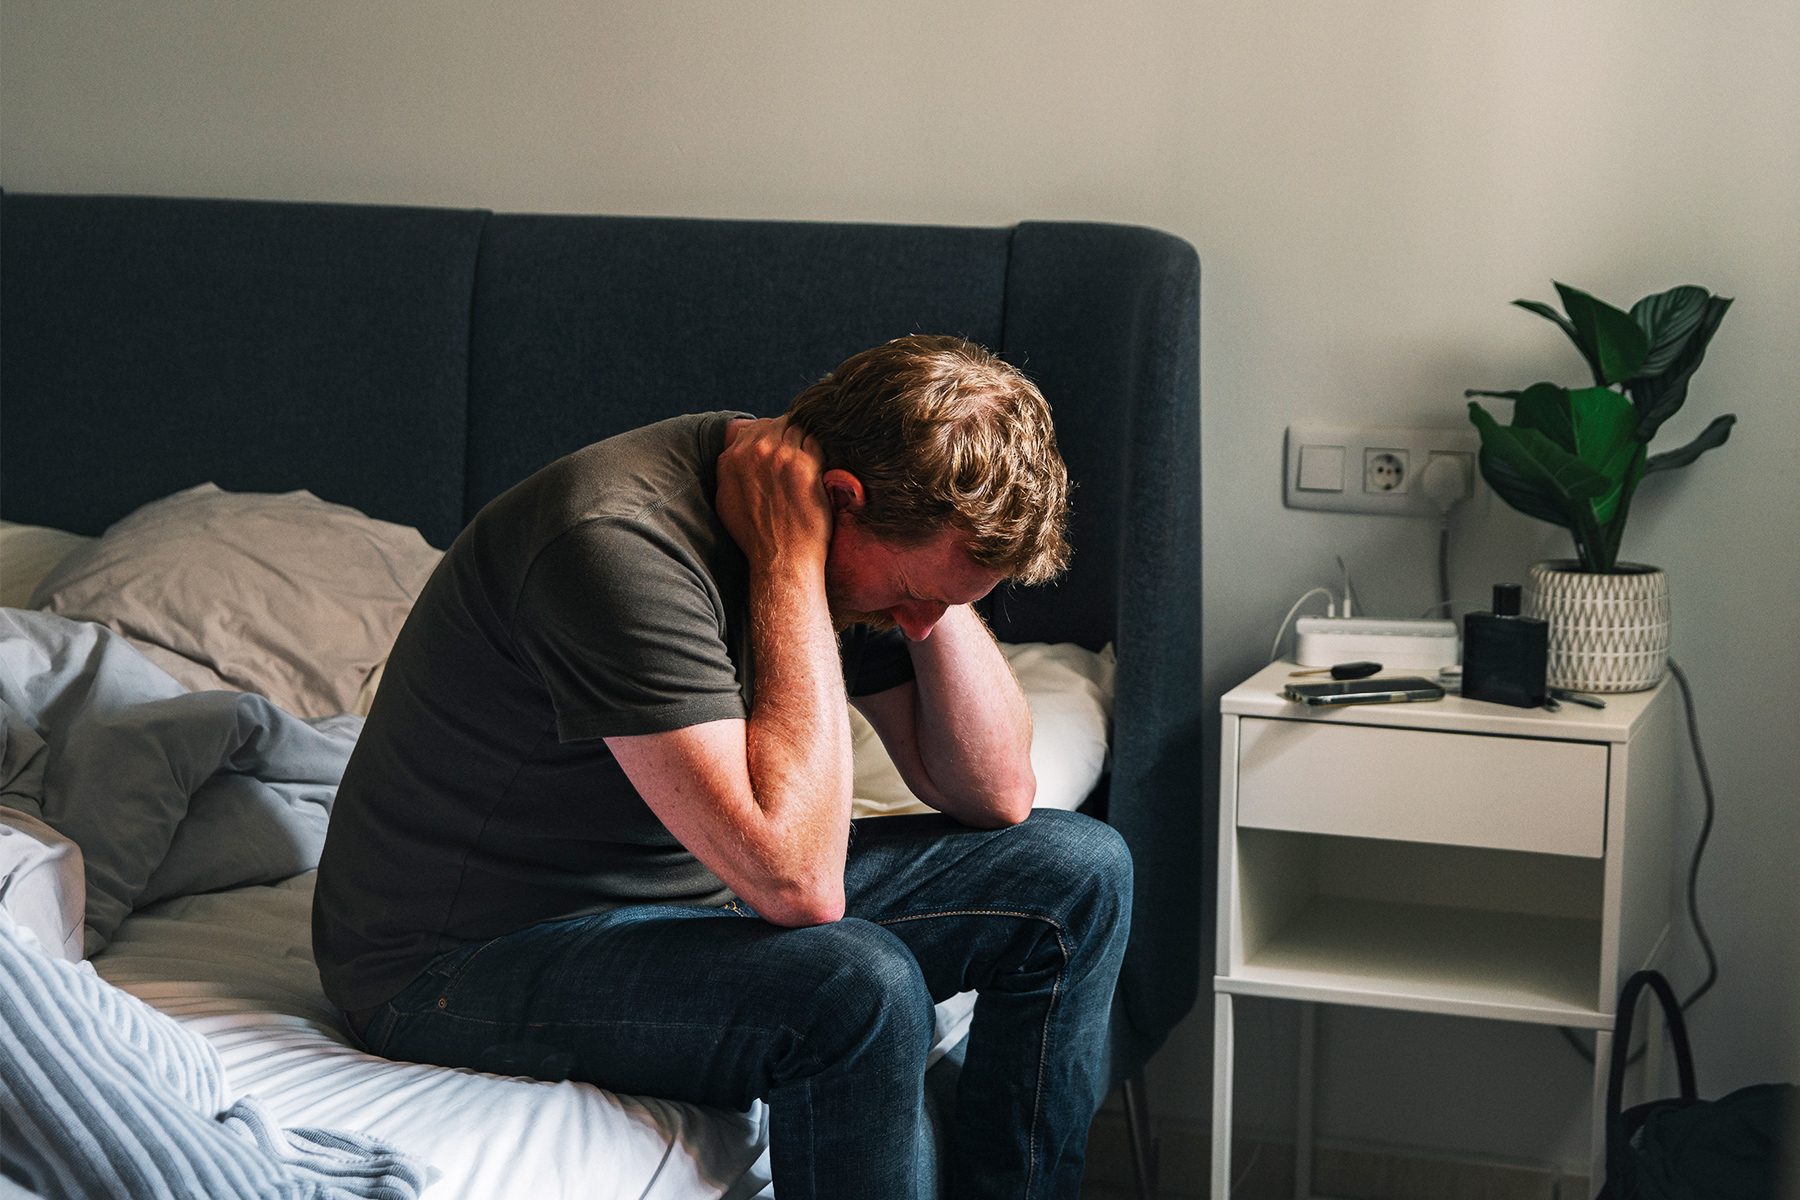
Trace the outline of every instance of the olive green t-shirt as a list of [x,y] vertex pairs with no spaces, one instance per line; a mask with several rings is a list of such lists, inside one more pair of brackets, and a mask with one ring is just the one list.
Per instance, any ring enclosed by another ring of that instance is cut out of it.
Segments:
[[[594,443],[544,468],[483,508],[446,553],[405,623],[339,790],[320,863],[313,912],[314,951],[328,997],[344,1009],[368,1008],[397,994],[435,955],[542,921],[633,903],[720,904],[731,897],[721,880],[675,840],[636,793],[602,738],[657,732],[748,714],[753,682],[748,644],[746,560],[713,511],[717,461],[732,412],[677,417]],[[847,688],[854,696],[886,690],[913,677],[903,638],[857,629],[844,638]]]

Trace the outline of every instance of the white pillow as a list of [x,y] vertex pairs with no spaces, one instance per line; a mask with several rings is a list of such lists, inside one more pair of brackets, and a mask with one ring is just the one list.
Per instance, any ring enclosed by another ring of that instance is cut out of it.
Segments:
[[95,539],[52,528],[0,521],[0,607],[26,608],[37,585],[74,550]]
[[[1031,709],[1034,724],[1031,759],[1038,786],[1033,806],[1074,810],[1086,799],[1104,772],[1108,749],[1115,661],[1111,645],[1096,653],[1070,643],[1001,644]],[[932,812],[906,786],[872,726],[852,707],[850,713],[854,757],[853,818]]]
[[0,805],[0,910],[21,928],[28,930],[46,953],[75,963],[83,959],[83,925],[85,917],[85,873],[80,847],[34,816],[18,809]]

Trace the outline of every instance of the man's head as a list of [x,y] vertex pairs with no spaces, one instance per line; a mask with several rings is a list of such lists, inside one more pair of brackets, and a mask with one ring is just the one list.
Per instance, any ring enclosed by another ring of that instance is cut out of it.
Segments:
[[[970,602],[1004,579],[1039,584],[1062,572],[1071,556],[1065,533],[1069,485],[1047,403],[1025,375],[973,343],[956,337],[913,335],[856,354],[792,401],[787,416],[819,442],[825,458],[826,486],[836,513],[829,583],[838,594],[833,600],[863,617],[893,616],[911,636],[931,607]],[[889,600],[902,591],[919,603],[910,615]]]

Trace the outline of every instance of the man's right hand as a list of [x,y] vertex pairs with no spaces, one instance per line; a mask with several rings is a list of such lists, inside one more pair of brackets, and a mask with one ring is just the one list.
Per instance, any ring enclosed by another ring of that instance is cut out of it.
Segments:
[[823,574],[832,531],[832,508],[822,480],[823,456],[816,443],[784,418],[740,422],[730,427],[717,466],[716,513],[749,562],[748,612],[755,671],[755,696],[748,716],[659,733],[606,739],[637,791],[675,837],[768,921],[786,926],[836,921],[843,911],[843,871],[848,837],[852,778],[848,709]]
[[718,486],[715,506],[721,521],[754,567],[784,568],[799,572],[815,571],[821,581],[831,537],[832,511],[822,480],[825,459],[816,441],[784,417],[737,422],[728,430],[726,447],[717,460]]

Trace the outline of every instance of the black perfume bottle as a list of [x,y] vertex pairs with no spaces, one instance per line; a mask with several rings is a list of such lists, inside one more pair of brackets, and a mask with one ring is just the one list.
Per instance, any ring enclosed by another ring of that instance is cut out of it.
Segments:
[[1461,692],[1464,697],[1522,707],[1539,707],[1545,703],[1548,653],[1548,625],[1543,619],[1520,616],[1521,589],[1518,584],[1496,584],[1493,589],[1493,611],[1469,613],[1465,617]]

